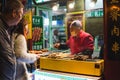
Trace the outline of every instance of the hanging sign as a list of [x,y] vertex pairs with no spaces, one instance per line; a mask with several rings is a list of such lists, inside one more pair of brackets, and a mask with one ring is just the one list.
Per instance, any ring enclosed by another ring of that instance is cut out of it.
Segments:
[[37,3],[40,3],[49,1],[51,0],[36,0]]
[[99,10],[87,11],[86,13],[86,17],[103,17],[103,9],[97,9]]
[[39,16],[33,16],[32,19],[33,26],[32,31],[32,37],[33,45],[33,49],[36,50],[42,49],[43,43],[43,18]]
[[120,4],[119,6],[120,2],[119,0],[111,0],[107,2],[105,3],[107,3],[106,7],[107,11],[107,46],[108,58],[111,60],[120,60]]

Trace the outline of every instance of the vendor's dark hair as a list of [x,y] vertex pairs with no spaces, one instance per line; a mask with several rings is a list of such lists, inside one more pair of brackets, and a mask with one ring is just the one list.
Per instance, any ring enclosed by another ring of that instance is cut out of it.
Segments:
[[19,34],[23,34],[24,36],[24,31],[25,27],[28,23],[26,19],[24,18],[22,18],[20,22],[19,22],[17,26],[18,26],[18,27],[15,32]]

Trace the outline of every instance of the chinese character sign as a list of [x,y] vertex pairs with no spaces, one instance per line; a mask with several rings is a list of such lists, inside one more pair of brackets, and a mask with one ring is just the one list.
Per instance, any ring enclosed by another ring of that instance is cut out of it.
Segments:
[[32,34],[33,48],[34,50],[38,50],[42,49],[43,43],[43,18],[39,16],[34,16],[32,17],[32,21],[33,25],[32,23],[33,26],[32,30]]
[[110,0],[106,2],[107,4],[106,8],[107,10],[107,46],[108,58],[111,60],[120,60],[120,4],[119,6],[120,2],[119,0]]

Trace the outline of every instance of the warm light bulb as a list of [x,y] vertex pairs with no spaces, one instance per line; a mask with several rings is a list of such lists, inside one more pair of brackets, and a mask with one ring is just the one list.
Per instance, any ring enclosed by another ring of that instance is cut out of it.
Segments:
[[93,2],[92,2],[88,5],[92,8],[96,7],[95,6],[95,3]]
[[74,8],[74,4],[76,3],[73,2],[69,4],[69,8],[72,9]]
[[53,11],[57,11],[59,7],[59,4],[57,4],[53,6],[52,9]]

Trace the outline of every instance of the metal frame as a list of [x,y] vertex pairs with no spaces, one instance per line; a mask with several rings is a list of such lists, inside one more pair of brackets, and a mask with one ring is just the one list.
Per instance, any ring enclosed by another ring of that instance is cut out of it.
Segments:
[[[52,38],[51,34],[52,35],[51,29],[52,25],[52,10],[51,9],[39,6],[37,7],[36,5],[36,15],[40,16],[39,15],[39,10],[48,11],[49,24],[48,26],[49,36],[48,35],[49,39],[49,50],[51,50]],[[45,48],[45,42],[43,41],[43,48]],[[43,31],[43,38],[44,40],[44,37],[45,33]],[[43,17],[43,19],[44,19],[44,18]],[[43,23],[44,23],[44,22],[43,21]],[[44,29],[44,26],[43,27]]]

